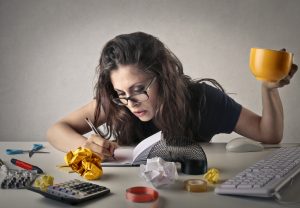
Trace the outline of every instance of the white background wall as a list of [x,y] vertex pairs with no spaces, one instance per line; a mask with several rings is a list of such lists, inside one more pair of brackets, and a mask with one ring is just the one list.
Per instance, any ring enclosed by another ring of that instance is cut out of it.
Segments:
[[[250,73],[248,65],[249,51],[251,47],[262,47],[274,49],[280,49],[284,47],[294,53],[294,62],[299,64],[300,56],[300,0],[135,0],[0,0],[0,141],[46,140],[45,133],[49,126],[63,116],[89,101],[93,95],[93,86],[95,82],[95,72],[101,49],[108,40],[119,34],[140,31],[150,33],[158,37],[181,59],[186,73],[194,78],[209,77],[217,79],[228,92],[235,92],[234,99],[254,111],[260,113],[261,109],[260,84]],[[300,141],[299,135],[300,112],[299,108],[300,94],[300,72],[297,73],[290,85],[280,91],[285,111],[285,125],[284,142]],[[236,134],[215,136],[214,141],[224,141],[237,136]]]

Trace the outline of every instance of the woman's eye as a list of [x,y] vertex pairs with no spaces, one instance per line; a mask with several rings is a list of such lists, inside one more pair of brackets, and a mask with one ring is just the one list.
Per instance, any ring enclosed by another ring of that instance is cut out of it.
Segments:
[[135,94],[142,93],[144,91],[145,87],[143,86],[139,86],[141,87],[137,87],[133,89],[133,93]]
[[118,97],[125,97],[125,93],[117,93]]

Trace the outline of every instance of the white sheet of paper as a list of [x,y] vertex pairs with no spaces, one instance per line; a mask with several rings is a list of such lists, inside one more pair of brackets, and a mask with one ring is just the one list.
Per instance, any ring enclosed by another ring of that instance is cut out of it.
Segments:
[[150,146],[157,142],[161,139],[161,130],[153,135],[147,138],[142,141],[134,148],[135,147],[126,146],[122,146],[116,149],[114,153],[115,160],[111,158],[101,163],[103,167],[108,166],[131,166],[133,162],[138,156],[142,154],[144,150],[145,150]]

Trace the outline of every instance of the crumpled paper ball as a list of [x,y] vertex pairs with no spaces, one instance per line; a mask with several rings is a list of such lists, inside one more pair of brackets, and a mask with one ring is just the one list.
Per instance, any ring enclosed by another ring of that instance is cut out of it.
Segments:
[[99,179],[103,174],[103,171],[101,165],[101,158],[91,151],[90,149],[80,147],[74,151],[69,151],[64,158],[67,165],[73,170],[78,173],[86,179],[91,180]]
[[212,168],[208,170],[206,174],[204,174],[204,178],[209,182],[212,183],[216,183],[218,182],[220,178],[220,174],[218,169],[214,168]]
[[177,169],[175,163],[173,162],[167,162],[162,159],[163,158],[157,157],[153,157],[155,158],[147,159],[146,165],[141,164],[140,167],[140,176],[146,179],[147,182],[151,182],[154,187],[158,188],[165,185],[172,184],[173,184],[178,177]]
[[43,175],[41,176],[34,181],[34,187],[38,187],[39,188],[43,191],[46,191],[48,187],[48,186],[52,186],[53,185],[54,177],[53,177],[49,175]]

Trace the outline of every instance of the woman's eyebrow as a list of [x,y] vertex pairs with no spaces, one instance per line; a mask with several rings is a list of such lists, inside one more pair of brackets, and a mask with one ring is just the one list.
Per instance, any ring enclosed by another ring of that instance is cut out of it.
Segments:
[[118,89],[113,89],[117,92],[120,93],[125,93],[123,91]]
[[[129,87],[129,91],[132,91],[133,88],[139,86],[140,85],[144,85],[145,81],[144,82],[140,82],[136,83]],[[122,93],[124,93],[124,91],[114,88],[115,91]]]

